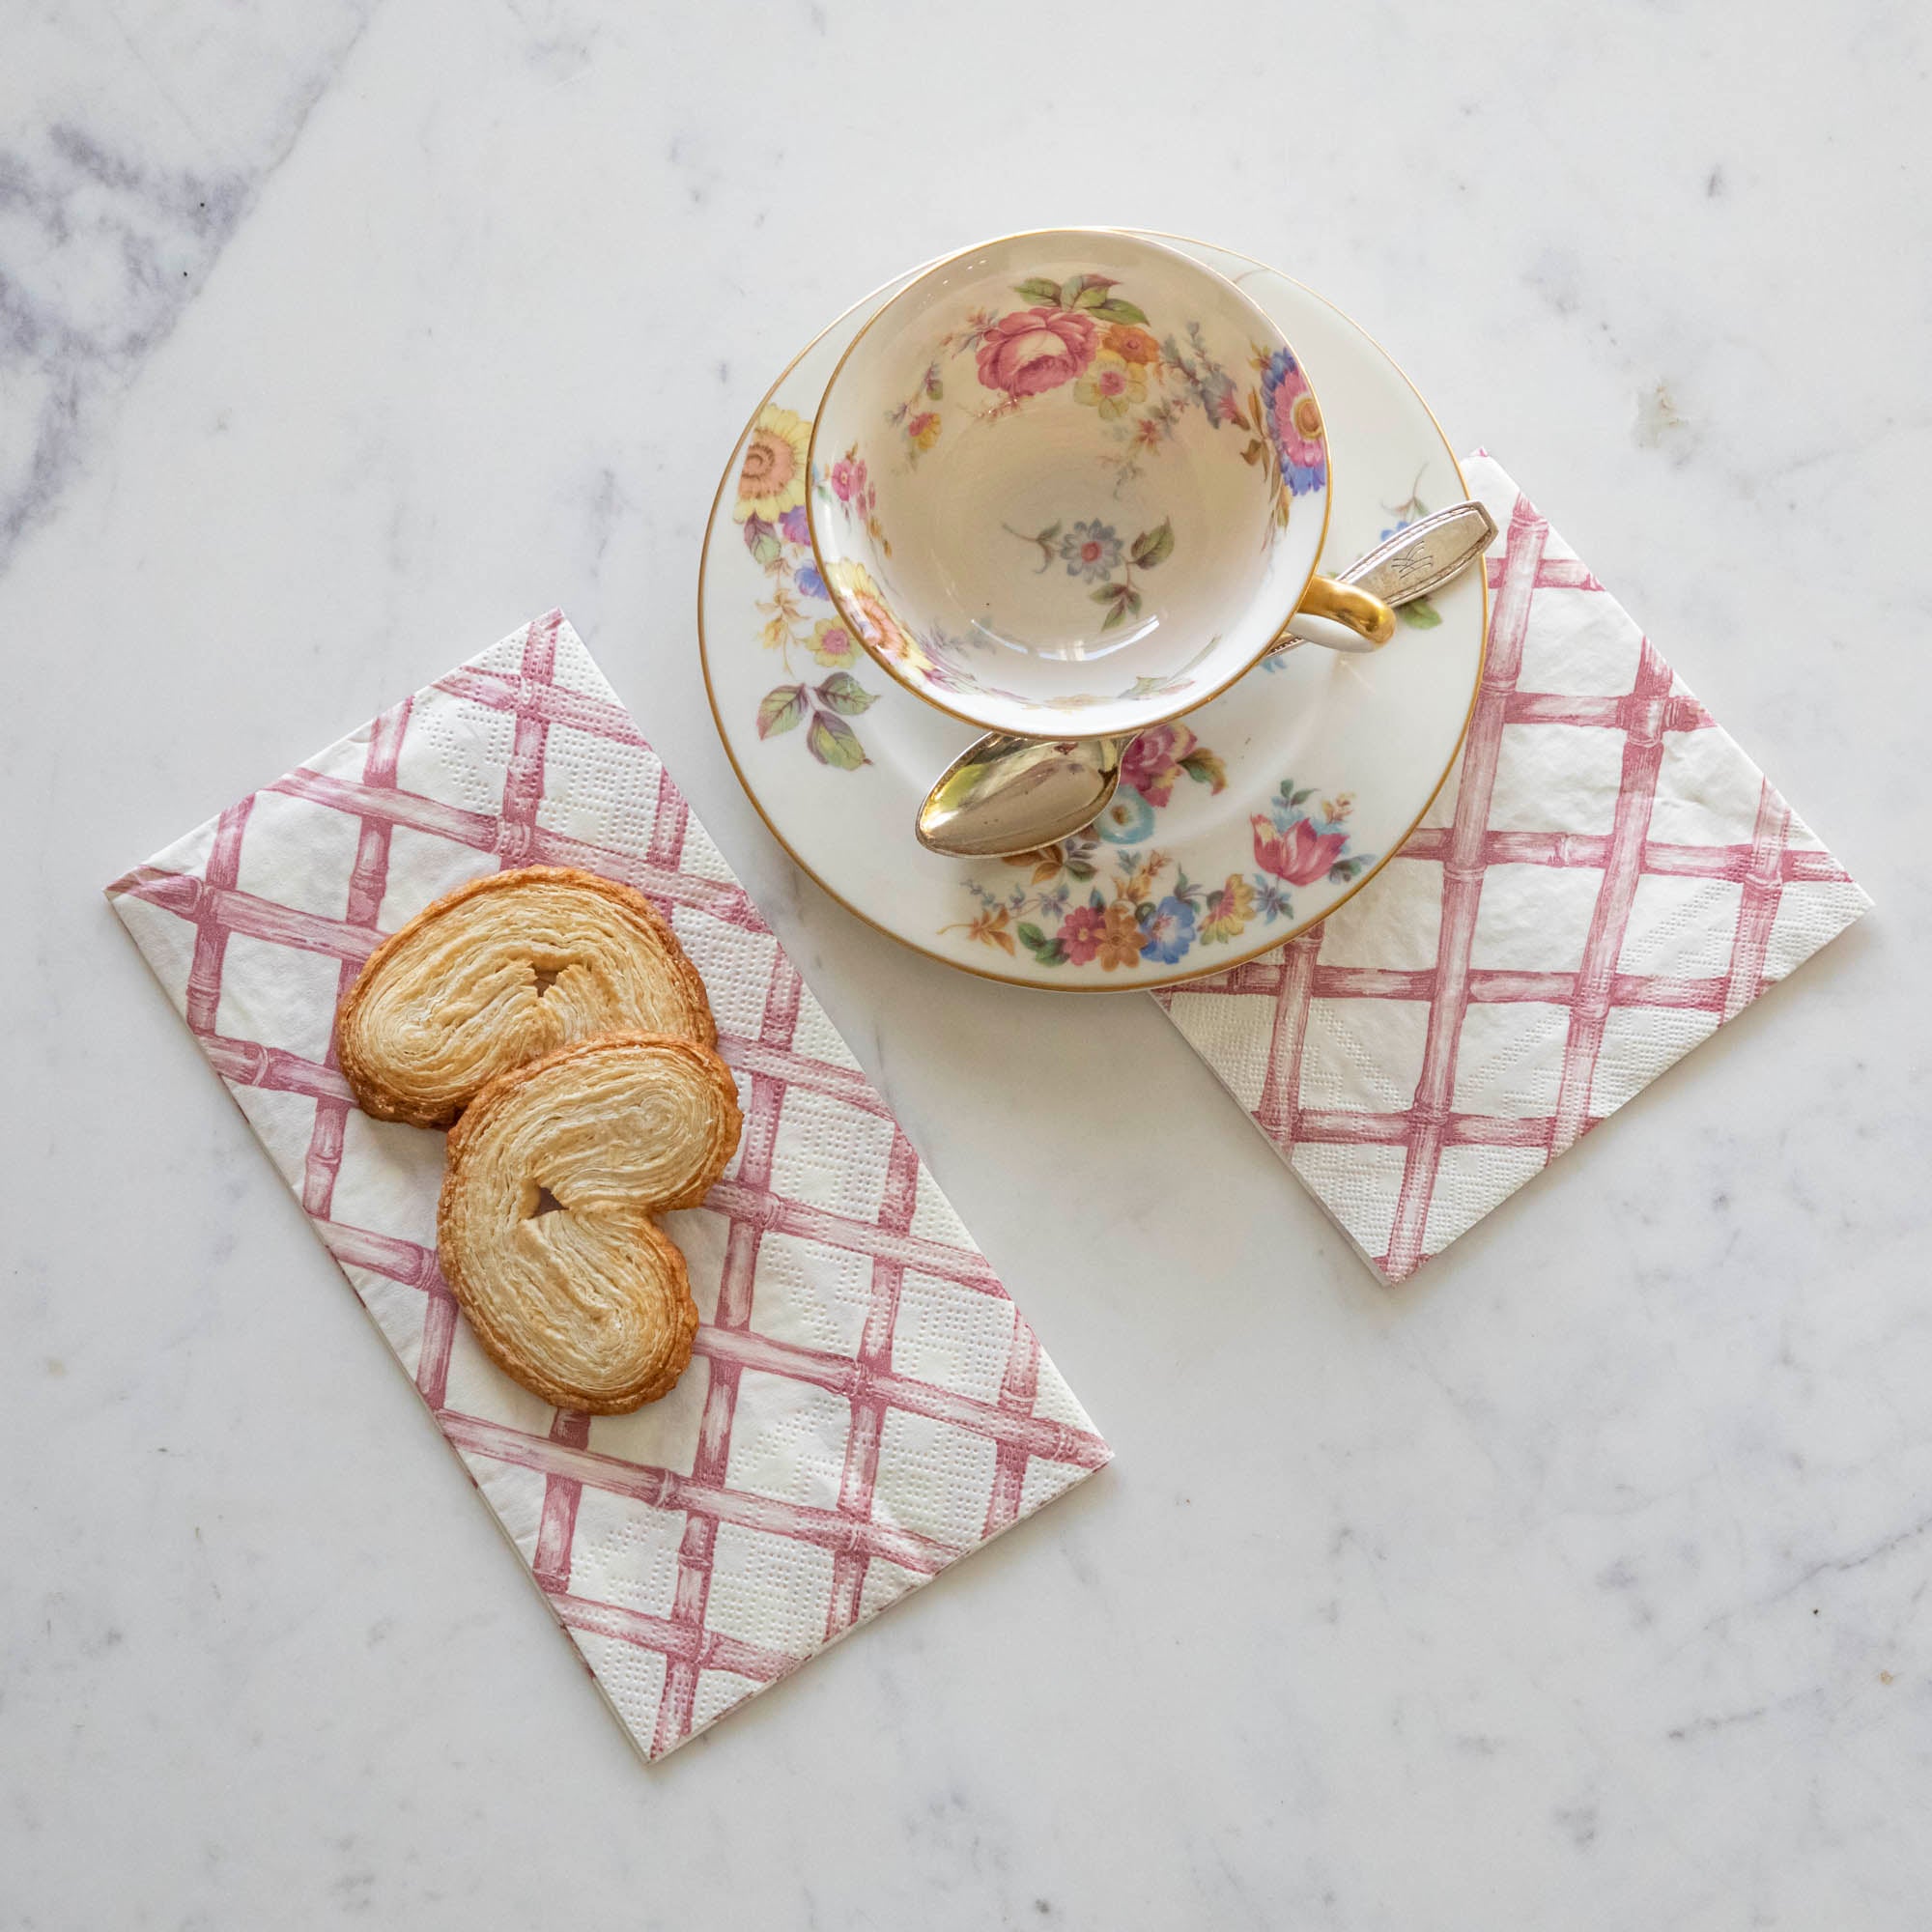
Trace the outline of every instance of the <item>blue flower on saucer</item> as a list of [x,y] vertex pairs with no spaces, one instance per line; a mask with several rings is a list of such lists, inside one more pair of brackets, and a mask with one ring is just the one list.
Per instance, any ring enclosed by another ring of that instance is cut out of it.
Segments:
[[1138,843],[1151,836],[1154,826],[1154,809],[1137,792],[1122,788],[1118,790],[1106,809],[1094,822],[1094,828],[1101,838],[1111,843],[1123,845]]
[[1176,963],[1189,951],[1195,938],[1196,913],[1192,906],[1172,895],[1160,900],[1146,927],[1141,952],[1143,958],[1166,964]]

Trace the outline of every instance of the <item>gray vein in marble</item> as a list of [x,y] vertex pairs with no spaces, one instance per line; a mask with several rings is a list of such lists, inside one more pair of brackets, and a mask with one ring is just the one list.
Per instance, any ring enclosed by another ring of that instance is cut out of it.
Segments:
[[[241,102],[210,88],[205,48],[151,50],[111,10],[90,21],[51,16],[7,26],[12,90],[0,81],[8,132],[0,153],[0,392],[9,403],[0,419],[0,571],[4,571],[27,531],[49,513],[71,477],[86,464],[92,436],[206,283],[222,252],[358,41],[377,0],[335,0],[294,20],[253,16],[222,52],[222,77],[246,85],[266,64],[271,88]],[[170,72],[187,54],[197,59],[185,73]]]

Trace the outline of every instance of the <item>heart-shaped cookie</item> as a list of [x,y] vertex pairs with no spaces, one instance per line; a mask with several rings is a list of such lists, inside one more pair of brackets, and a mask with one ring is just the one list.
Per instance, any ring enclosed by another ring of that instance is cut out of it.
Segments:
[[691,1040],[629,1032],[578,1042],[499,1075],[477,1093],[450,1136],[437,1225],[441,1270],[486,1351],[519,1383],[562,1407],[600,1413],[627,1412],[668,1392],[689,1361],[697,1321],[682,1254],[654,1219],[659,1212],[699,1203],[737,1148],[742,1123],[732,1076],[715,1052]]
[[640,894],[595,874],[569,868],[530,867],[481,876],[429,906],[374,952],[337,1010],[336,1042],[339,1062],[361,1109],[378,1118],[429,1127],[448,1126],[489,1079],[578,1039],[605,1033],[640,1030],[715,1046],[716,1031],[703,983],[666,921]]

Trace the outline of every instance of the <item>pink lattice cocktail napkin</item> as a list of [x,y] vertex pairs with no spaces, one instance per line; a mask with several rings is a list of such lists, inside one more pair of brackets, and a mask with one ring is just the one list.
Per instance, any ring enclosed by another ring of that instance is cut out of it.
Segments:
[[1859,918],[1871,903],[1499,467],[1480,451],[1463,469],[1504,534],[1488,558],[1492,619],[1487,662],[1462,759],[1421,825],[1380,875],[1322,923],[1259,961],[1153,996],[1374,1268],[1391,1283],[1406,1278],[1750,1002]]
[[[1104,1463],[1110,1453],[809,989],[566,621],[554,612],[450,673],[179,841],[107,889],[111,901],[390,1346],[639,1750],[656,1758]],[[746,1117],[741,1151],[700,1209],[669,1216],[702,1317],[694,1362],[671,1396],[628,1417],[555,1411],[504,1378],[477,1348],[438,1270],[434,1233],[443,1137],[368,1119],[354,1108],[331,1053],[334,1008],[374,945],[434,898],[481,872],[532,863],[579,866],[639,888],[664,911],[705,979]]]

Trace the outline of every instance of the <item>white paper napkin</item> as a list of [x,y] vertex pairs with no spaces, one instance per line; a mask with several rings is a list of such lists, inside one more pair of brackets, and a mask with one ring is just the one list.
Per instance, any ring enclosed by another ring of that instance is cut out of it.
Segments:
[[1871,903],[1496,463],[1480,451],[1463,464],[1470,487],[1504,533],[1488,559],[1492,604],[1488,659],[1463,755],[1421,826],[1380,874],[1326,921],[1278,951],[1220,976],[1151,995],[1383,1279],[1404,1280],[1734,1014],[1860,917]]
[[[112,903],[396,1354],[640,1751],[657,1757],[1108,1461],[1110,1452],[685,801],[560,613],[553,611],[225,811],[107,888]],[[632,1415],[595,1418],[553,1409],[504,1377],[477,1348],[436,1265],[435,1215],[443,1136],[369,1119],[354,1108],[332,1056],[334,1008],[371,949],[431,900],[483,871],[533,863],[578,866],[641,889],[668,918],[705,980],[747,1119],[740,1151],[701,1208],[666,1218],[686,1258],[702,1319],[694,1362],[671,1396]]]

